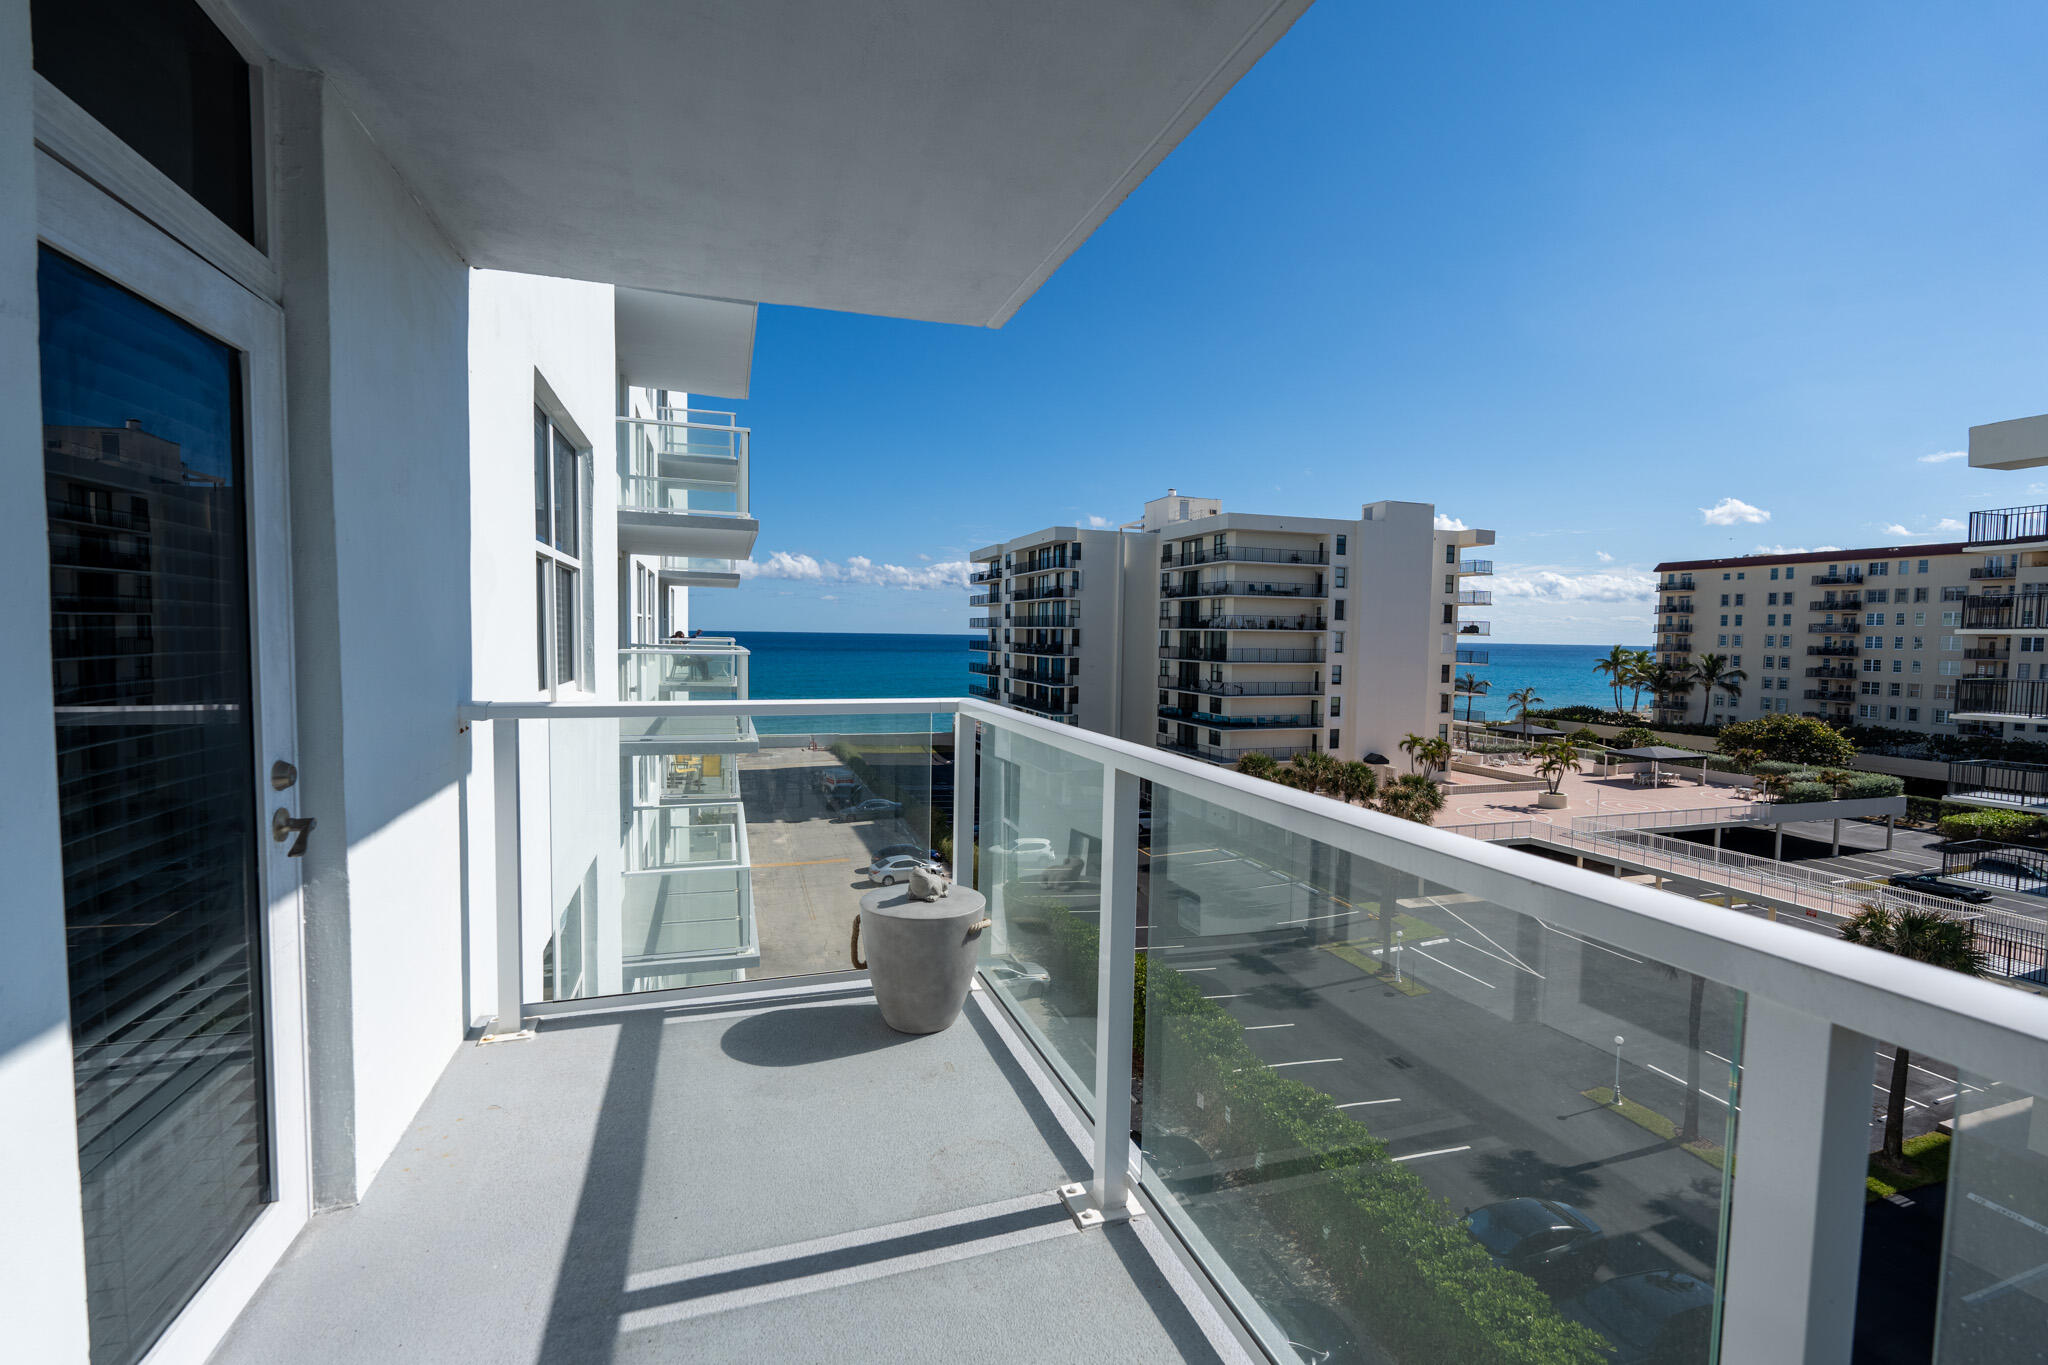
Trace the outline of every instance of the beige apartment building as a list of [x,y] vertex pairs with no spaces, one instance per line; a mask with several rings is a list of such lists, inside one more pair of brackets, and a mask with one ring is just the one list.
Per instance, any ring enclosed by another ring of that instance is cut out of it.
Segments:
[[[1657,697],[1657,720],[1725,723],[1773,713],[1796,714],[1846,724],[1914,730],[1933,735],[2017,733],[2048,717],[2048,706],[2022,713],[2009,709],[2048,687],[2048,623],[2036,609],[2048,595],[2048,530],[2040,530],[2042,551],[2025,552],[2006,534],[2008,512],[1973,514],[1969,541],[1671,562],[1658,564],[1657,654],[1660,661],[1689,667],[1711,653],[1746,675],[1736,686]],[[2043,565],[2038,584],[2019,581],[2037,562]]]
[[1315,750],[1378,762],[1401,762],[1399,744],[1406,734],[1443,735],[1464,715],[1455,680],[1459,672],[1487,665],[1490,622],[1473,614],[1491,595],[1466,583],[1492,573],[1492,563],[1465,552],[1494,542],[1491,530],[1440,530],[1432,504],[1384,501],[1363,506],[1355,520],[1226,512],[1220,501],[1169,491],[1146,504],[1142,518],[1115,529],[1053,526],[972,551],[971,692],[985,699],[1106,734],[1230,765],[1252,750],[1282,759]]

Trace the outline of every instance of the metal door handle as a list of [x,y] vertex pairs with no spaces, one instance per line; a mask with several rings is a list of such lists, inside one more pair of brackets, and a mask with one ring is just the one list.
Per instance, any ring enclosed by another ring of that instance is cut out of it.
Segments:
[[287,857],[300,857],[304,855],[308,836],[316,826],[316,817],[293,817],[285,807],[278,807],[272,816],[271,829],[275,841],[282,842],[292,838],[296,834],[296,840],[287,851]]

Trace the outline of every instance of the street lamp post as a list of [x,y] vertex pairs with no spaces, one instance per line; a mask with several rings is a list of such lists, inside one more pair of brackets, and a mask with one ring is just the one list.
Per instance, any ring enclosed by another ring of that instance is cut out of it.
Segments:
[[1622,1050],[1625,1040],[1622,1035],[1617,1034],[1614,1038],[1615,1050],[1615,1067],[1613,1091],[1614,1102],[1618,1107],[1622,1101],[1621,1073],[1622,1059]]
[[1394,963],[1395,981],[1398,986],[1402,981],[1401,966],[1402,940],[1404,936],[1404,931],[1398,928],[1395,930]]

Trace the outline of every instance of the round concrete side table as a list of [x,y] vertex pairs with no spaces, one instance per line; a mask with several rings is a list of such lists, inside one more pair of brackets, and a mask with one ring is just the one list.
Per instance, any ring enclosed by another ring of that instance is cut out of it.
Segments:
[[[853,929],[852,965],[867,968],[883,1020],[896,1031],[915,1034],[934,1033],[948,1028],[962,1011],[976,967],[981,929],[987,925],[984,895],[956,885],[943,898],[928,902],[910,897],[907,886],[883,887],[865,894]],[[867,960],[861,961],[864,938]]]

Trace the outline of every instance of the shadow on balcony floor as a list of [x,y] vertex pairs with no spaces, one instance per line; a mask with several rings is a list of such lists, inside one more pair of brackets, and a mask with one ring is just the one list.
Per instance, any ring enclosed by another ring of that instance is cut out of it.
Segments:
[[648,1007],[546,1021],[532,1041],[462,1048],[360,1206],[316,1219],[273,1273],[215,1358],[216,1365],[467,1360],[593,1365],[615,1360],[1164,1361],[1244,1358],[1144,1220],[1106,1232],[1077,1233],[1050,1192],[1087,1170],[1075,1129],[976,998],[952,1030],[923,1038],[894,1034],[864,994],[798,1003]]

